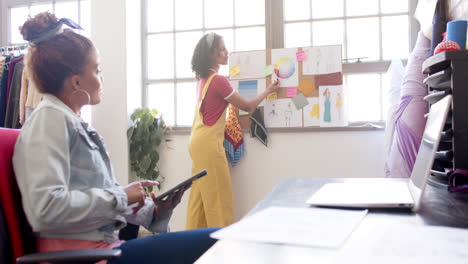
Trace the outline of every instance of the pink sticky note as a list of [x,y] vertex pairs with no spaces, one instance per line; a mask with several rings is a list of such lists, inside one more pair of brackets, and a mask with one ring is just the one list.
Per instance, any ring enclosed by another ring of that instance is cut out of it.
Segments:
[[305,52],[306,51],[301,50],[303,51],[297,51],[296,54],[296,60],[299,61],[304,61],[306,59],[307,55]]
[[292,97],[296,97],[297,95],[297,87],[288,87],[287,90],[287,97],[291,98]]

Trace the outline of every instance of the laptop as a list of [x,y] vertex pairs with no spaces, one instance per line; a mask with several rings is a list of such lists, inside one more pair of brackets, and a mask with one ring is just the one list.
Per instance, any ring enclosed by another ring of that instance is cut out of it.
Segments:
[[438,147],[447,116],[451,107],[452,95],[448,95],[431,106],[420,146],[410,178],[399,181],[387,178],[373,178],[351,179],[338,183],[332,183],[326,184],[310,197],[307,201],[308,204],[316,206],[335,207],[378,208],[412,208],[414,212],[417,210],[431,170]]

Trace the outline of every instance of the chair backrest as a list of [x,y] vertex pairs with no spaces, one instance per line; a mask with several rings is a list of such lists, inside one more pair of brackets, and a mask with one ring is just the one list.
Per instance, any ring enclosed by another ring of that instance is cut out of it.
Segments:
[[12,250],[13,248],[13,259],[15,259],[26,254],[35,252],[36,244],[36,239],[23,211],[20,191],[19,191],[15,177],[12,164],[12,158],[17,137],[19,133],[19,130],[0,128],[0,200],[7,226]]

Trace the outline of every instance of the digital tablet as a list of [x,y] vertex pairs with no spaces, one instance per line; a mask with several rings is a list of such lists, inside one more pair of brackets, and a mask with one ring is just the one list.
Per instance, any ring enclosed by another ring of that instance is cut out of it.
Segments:
[[159,201],[164,200],[170,195],[174,193],[177,193],[180,189],[191,185],[193,181],[207,175],[207,171],[205,170],[200,171],[200,172],[186,180],[180,183],[176,186],[165,192],[157,196],[156,199],[157,200]]

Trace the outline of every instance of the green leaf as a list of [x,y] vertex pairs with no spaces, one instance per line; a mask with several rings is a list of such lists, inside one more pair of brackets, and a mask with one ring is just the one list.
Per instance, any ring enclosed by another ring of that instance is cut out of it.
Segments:
[[162,177],[157,169],[157,165],[160,159],[159,147],[163,140],[169,141],[164,138],[168,129],[166,126],[161,114],[157,109],[150,109],[146,107],[142,108],[136,109],[130,118],[132,119],[133,123],[127,130],[127,135],[129,146],[129,152],[130,166],[135,175],[142,179],[151,179],[155,180]]
[[130,143],[134,130],[136,129],[133,127],[129,127],[131,128],[127,129],[127,138],[129,141]]

